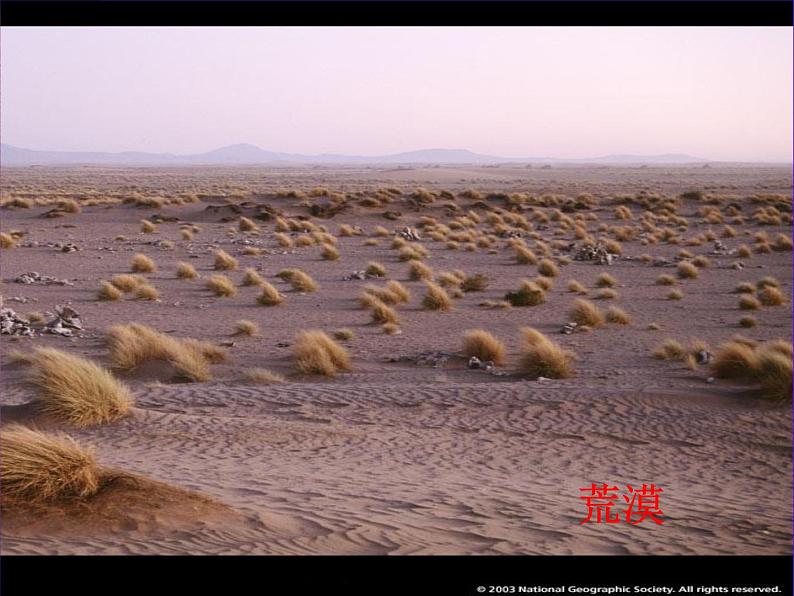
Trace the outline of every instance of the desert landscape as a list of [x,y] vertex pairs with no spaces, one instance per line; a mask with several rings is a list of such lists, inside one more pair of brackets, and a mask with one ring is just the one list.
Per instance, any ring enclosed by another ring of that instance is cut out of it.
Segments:
[[[712,163],[684,165],[457,165],[166,167],[80,166],[2,168],[2,381],[2,554],[791,554],[792,214],[790,165]],[[582,523],[587,513],[580,490],[593,484],[660,486],[664,524]]]

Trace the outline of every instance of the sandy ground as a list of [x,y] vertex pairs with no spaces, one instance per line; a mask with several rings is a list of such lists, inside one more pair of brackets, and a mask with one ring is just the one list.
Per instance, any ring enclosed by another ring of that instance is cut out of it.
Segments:
[[[356,190],[387,186],[458,190],[465,188],[573,195],[588,191],[600,198],[599,221],[618,226],[609,197],[647,190],[670,196],[697,188],[742,204],[748,225],[736,225],[739,237],[721,239],[729,249],[752,241],[749,232],[790,233],[790,226],[756,226],[748,218],[755,208],[746,197],[758,194],[791,194],[791,168],[569,168],[475,168],[270,170],[259,168],[185,170],[29,169],[3,171],[3,192],[34,197],[47,192],[100,197],[158,190],[207,193],[200,202],[151,210],[125,205],[96,205],[57,219],[42,218],[49,206],[2,210],[2,228],[26,231],[20,246],[1,253],[4,304],[21,314],[52,311],[57,304],[69,304],[82,315],[87,330],[77,339],[40,335],[32,339],[3,337],[1,400],[5,422],[36,393],[22,383],[24,368],[10,363],[7,351],[49,344],[107,363],[104,330],[115,323],[141,322],[167,333],[220,343],[234,341],[229,362],[214,366],[214,381],[174,385],[150,367],[125,376],[136,397],[135,415],[118,423],[67,432],[95,448],[101,463],[207,496],[207,503],[154,496],[126,501],[95,524],[25,512],[5,512],[2,553],[136,554],[140,553],[309,554],[791,554],[791,409],[757,399],[751,386],[720,380],[707,384],[708,371],[654,359],[650,353],[664,338],[703,339],[713,347],[739,333],[757,340],[791,339],[791,304],[757,311],[758,327],[741,330],[735,285],[775,275],[790,302],[792,290],[791,252],[758,253],[747,259],[711,255],[712,243],[692,247],[623,242],[624,256],[609,267],[575,261],[565,266],[543,306],[505,310],[478,307],[483,300],[499,300],[523,278],[536,276],[536,267],[516,264],[500,239],[497,254],[446,249],[443,244],[423,240],[431,255],[427,262],[436,272],[457,269],[489,276],[489,288],[456,299],[452,313],[421,311],[422,283],[408,281],[407,269],[385,238],[376,246],[364,246],[365,236],[339,237],[340,260],[323,261],[316,246],[283,250],[273,242],[273,223],[262,223],[262,235],[226,234],[233,222],[206,207],[250,200],[279,207],[288,215],[306,214],[296,200],[268,196],[276,188]],[[586,513],[579,489],[593,483],[661,485],[665,524],[580,524]],[[635,323],[566,336],[558,333],[576,296],[566,290],[567,279],[577,279],[590,289],[604,270],[619,280],[617,304],[633,315]],[[353,329],[355,338],[345,343],[353,358],[353,371],[329,381],[295,375],[289,344],[299,329]],[[286,303],[272,309],[255,305],[256,288],[240,287],[235,298],[214,298],[199,280],[175,280],[176,262],[189,261],[205,279],[212,271],[211,249],[220,247],[240,259],[240,269],[229,274],[238,283],[244,267],[253,267],[286,294]],[[402,335],[386,336],[355,300],[366,282],[342,278],[375,259],[414,293],[410,303],[399,307]],[[468,369],[462,357],[437,368],[387,360],[434,350],[459,351],[463,332],[480,326],[506,341],[511,357],[502,377]],[[513,374],[520,345],[519,326],[534,326],[579,355],[574,379],[535,381]],[[140,250],[156,260],[158,272],[146,275],[163,295],[160,301],[97,302],[98,281],[129,270],[130,257]],[[684,300],[665,300],[669,288],[655,285],[657,275],[676,271],[635,260],[641,253],[672,258],[683,248],[712,259],[698,279],[680,282]],[[398,222],[382,218],[383,209],[354,208],[322,223],[335,233],[340,224],[397,229],[430,214],[446,222],[442,202],[418,212],[399,199],[387,207],[404,213]],[[316,294],[297,294],[273,276],[284,267],[301,267],[321,284]],[[161,223],[156,234],[142,234],[138,222],[157,213],[203,226],[192,241],[180,240],[178,223]],[[262,386],[247,383],[243,372],[258,365],[287,375],[287,384]],[[74,286],[17,285],[13,278],[30,270],[71,280]],[[691,200],[678,211],[691,221],[686,237],[724,226],[704,224]],[[258,338],[231,337],[235,320],[255,320],[263,330]],[[241,255],[246,242],[269,249],[264,256]],[[81,250],[65,254],[47,243],[74,242]],[[167,239],[176,245],[171,251],[152,244]],[[737,259],[746,265],[740,272],[729,267]]]

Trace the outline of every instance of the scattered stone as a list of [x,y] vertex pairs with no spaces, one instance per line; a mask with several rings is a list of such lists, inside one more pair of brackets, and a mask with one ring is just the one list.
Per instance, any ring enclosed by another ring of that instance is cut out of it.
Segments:
[[473,356],[469,359],[468,366],[469,369],[475,369],[484,370],[487,372],[491,372],[495,370],[495,365],[493,361],[482,361],[475,356]]
[[55,307],[56,313],[54,318],[48,322],[45,326],[44,332],[68,337],[72,337],[75,333],[83,330],[83,325],[79,314],[69,306],[59,305]]
[[715,378],[713,377],[708,377],[706,380],[706,381],[708,384],[712,384],[715,383]]
[[560,332],[563,334],[568,335],[573,334],[577,329],[577,323],[573,322],[569,322],[563,326]]
[[14,283],[20,283],[30,285],[30,284],[53,285],[66,285],[70,286],[75,284],[67,280],[60,279],[50,276],[46,276],[34,271],[21,274],[14,279]]
[[594,261],[600,265],[611,265],[614,259],[617,255],[610,253],[603,244],[599,242],[595,245],[589,243],[579,247],[574,243],[569,246],[569,251],[573,252],[572,259],[579,261]]
[[696,353],[696,360],[698,364],[706,364],[711,362],[713,356],[711,352],[704,350],[702,350]]
[[67,243],[63,245],[62,245],[60,249],[62,253],[69,253],[78,251],[79,249],[75,244],[71,243]]
[[367,278],[365,271],[355,271],[348,275],[343,277],[343,281],[358,280],[363,280]]
[[235,341],[225,341],[220,343],[220,346],[225,347],[233,347],[237,344],[236,343]]
[[416,229],[408,226],[406,226],[397,234],[407,240],[416,241],[420,241],[421,237]]
[[34,337],[34,331],[28,321],[18,316],[16,312],[8,308],[0,308],[0,334],[16,336],[23,336]]

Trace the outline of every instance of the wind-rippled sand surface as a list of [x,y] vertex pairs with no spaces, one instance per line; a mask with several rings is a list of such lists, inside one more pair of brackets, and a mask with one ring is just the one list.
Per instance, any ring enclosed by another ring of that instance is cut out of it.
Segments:
[[[509,168],[299,171],[249,168],[213,170],[8,170],[3,190],[95,188],[100,196],[162,187],[165,194],[215,185],[217,196],[186,205],[147,209],[124,205],[96,205],[54,220],[40,217],[50,206],[2,210],[3,230],[27,231],[18,248],[2,251],[4,305],[24,314],[68,303],[82,315],[87,331],[73,339],[45,335],[14,340],[3,335],[2,405],[5,423],[36,393],[21,383],[25,367],[9,363],[8,350],[50,345],[108,363],[103,331],[112,324],[138,321],[170,334],[218,343],[234,341],[228,363],[213,366],[214,380],[204,383],[169,383],[154,366],[124,375],[137,401],[134,415],[117,423],[68,432],[83,444],[94,445],[102,464],[208,497],[183,500],[164,489],[125,497],[124,506],[89,524],[77,512],[49,519],[13,512],[5,516],[2,553],[139,554],[791,554],[791,407],[759,400],[752,385],[722,380],[707,384],[708,369],[653,359],[651,352],[665,338],[705,340],[713,348],[738,333],[757,340],[791,339],[791,251],[754,254],[749,260],[710,254],[714,243],[693,246],[623,242],[624,258],[609,267],[578,261],[564,266],[544,305],[506,310],[479,307],[482,300],[499,300],[538,268],[516,264],[503,239],[495,244],[499,252],[447,250],[442,242],[421,241],[431,251],[427,262],[437,273],[457,269],[490,277],[488,289],[456,299],[452,313],[421,311],[422,283],[408,281],[408,263],[399,262],[389,237],[373,247],[363,246],[376,224],[396,230],[426,214],[448,223],[442,199],[418,212],[399,199],[378,209],[352,208],[331,219],[313,219],[336,234],[342,222],[363,227],[366,236],[339,237],[340,260],[322,261],[318,246],[281,250],[273,240],[273,222],[261,222],[262,236],[226,235],[239,215],[205,209],[223,203],[220,187],[243,194],[232,201],[271,204],[292,217],[308,213],[297,200],[273,197],[273,188],[352,190],[395,186],[409,193],[417,186],[459,192],[465,188],[573,196],[590,191],[600,199],[593,213],[610,225],[637,225],[614,219],[612,195],[633,195],[645,188],[671,196],[697,188],[742,204],[748,225],[734,225],[740,236],[721,239],[729,249],[753,241],[743,231],[791,234],[790,226],[759,226],[751,222],[752,194],[791,194],[790,168],[577,168],[544,170]],[[661,485],[665,524],[580,524],[586,513],[579,489],[593,483]],[[290,345],[299,329],[353,329],[355,338],[347,342],[354,370],[330,380],[295,375]],[[386,336],[356,301],[366,281],[341,279],[372,260],[379,261],[414,294],[409,304],[398,306],[402,335]],[[605,270],[618,279],[618,300],[593,301],[605,308],[614,303],[634,316],[631,326],[608,325],[588,333],[559,334],[576,296],[565,289],[570,278],[590,288]],[[514,375],[521,344],[520,326],[533,326],[578,355],[574,379],[537,381]],[[437,368],[387,360],[432,351],[458,352],[464,331],[481,326],[506,342],[509,358],[501,376],[467,368],[465,358],[453,357]],[[240,269],[227,274],[238,284],[246,267],[255,268],[287,298],[280,307],[257,307],[255,287],[239,287],[236,298],[215,298],[203,285],[212,270],[212,247],[222,248],[240,260]],[[98,281],[127,271],[133,253],[142,251],[157,262],[158,272],[145,275],[161,292],[161,302],[97,302]],[[635,260],[641,253],[672,258],[683,248],[712,259],[697,279],[679,282],[684,300],[665,300],[669,288],[655,285],[657,275],[676,271]],[[736,284],[775,275],[790,304],[757,310],[758,327],[741,330]],[[296,294],[273,275],[285,267],[301,267],[321,285],[315,294]],[[178,223],[159,223],[157,234],[141,234],[139,221],[158,213],[203,226],[192,241],[180,240]],[[16,285],[12,279],[29,270],[72,280],[75,286]],[[284,385],[252,385],[243,376],[251,367],[264,367],[288,376]],[[704,224],[691,200],[678,211],[691,221],[684,238],[724,226]],[[252,338],[231,337],[237,319],[257,321],[262,333]],[[191,262],[205,279],[175,280],[177,261]],[[270,252],[260,256],[241,255],[244,238]],[[80,251],[63,254],[47,242],[75,242]],[[381,217],[385,209],[403,212],[398,222]],[[175,242],[173,251],[147,244],[166,239]],[[552,226],[540,232],[546,240],[555,240]],[[729,267],[738,259],[746,265],[740,272]],[[475,201],[456,199],[465,211]]]

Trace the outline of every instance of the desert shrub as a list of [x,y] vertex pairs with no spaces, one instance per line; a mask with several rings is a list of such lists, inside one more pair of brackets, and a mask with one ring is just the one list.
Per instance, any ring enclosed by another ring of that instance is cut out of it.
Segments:
[[214,269],[224,271],[237,269],[239,261],[220,248],[219,250],[214,251],[215,260],[214,261]]
[[445,290],[438,284],[425,280],[426,289],[426,293],[422,300],[422,306],[425,310],[442,311],[442,312],[451,310],[453,306],[451,299]]
[[484,329],[477,329],[466,332],[463,338],[463,352],[466,357],[476,357],[482,361],[492,361],[497,365],[504,364],[506,357],[506,348],[502,342]]
[[147,273],[156,271],[155,263],[147,256],[141,253],[137,253],[132,259],[131,270],[136,273]]
[[232,297],[236,295],[237,291],[231,279],[224,275],[220,274],[217,274],[210,277],[206,284],[207,288],[213,292],[217,297]]
[[351,370],[350,358],[345,348],[336,343],[333,339],[323,332],[318,330],[302,331],[297,335],[294,347],[294,353],[297,369],[306,374],[316,374],[331,377],[335,376],[339,370],[346,371]]
[[574,303],[573,307],[569,314],[569,318],[578,325],[582,325],[594,328],[602,326],[605,321],[605,315],[598,306],[587,300],[581,299],[577,299]]
[[576,357],[572,351],[563,348],[549,338],[533,328],[526,327],[521,329],[524,340],[524,345],[520,356],[519,373],[535,378],[542,377],[554,379],[564,379],[574,376],[573,364]]

